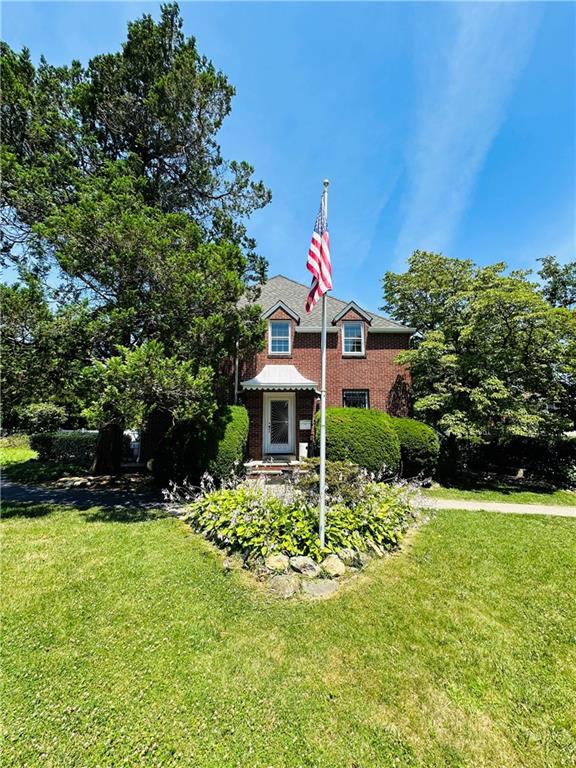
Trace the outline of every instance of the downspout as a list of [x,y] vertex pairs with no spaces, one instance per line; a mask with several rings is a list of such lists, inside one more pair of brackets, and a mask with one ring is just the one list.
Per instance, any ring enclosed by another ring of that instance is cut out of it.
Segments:
[[239,368],[238,345],[238,340],[236,343],[236,353],[234,361],[234,405],[238,404],[239,382]]

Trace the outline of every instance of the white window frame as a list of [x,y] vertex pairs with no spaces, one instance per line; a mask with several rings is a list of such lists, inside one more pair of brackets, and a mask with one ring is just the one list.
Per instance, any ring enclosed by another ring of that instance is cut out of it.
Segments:
[[[342,355],[349,357],[359,357],[365,355],[365,331],[363,321],[343,321],[342,326]],[[346,336],[345,329],[353,324],[360,326],[361,351],[351,352],[346,350],[345,346]]]
[[[291,322],[288,320],[280,320],[270,320],[268,330],[268,352],[269,356],[290,356],[292,353],[292,333]],[[272,351],[272,327],[274,323],[285,323],[288,327],[288,351]]]

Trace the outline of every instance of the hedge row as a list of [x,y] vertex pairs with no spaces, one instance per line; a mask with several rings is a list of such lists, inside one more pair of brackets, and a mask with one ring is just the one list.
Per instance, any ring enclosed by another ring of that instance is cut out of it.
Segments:
[[[434,473],[438,460],[440,449],[439,440],[434,430],[424,423],[408,418],[396,418],[380,411],[358,408],[328,408],[326,412],[326,455],[330,461],[348,461],[378,474],[389,476],[401,473],[404,477],[413,477],[421,474],[430,475]],[[319,428],[319,415],[315,427]]]
[[214,458],[209,461],[207,468],[209,473],[218,480],[227,479],[234,471],[239,472],[239,466],[243,461],[248,440],[249,426],[249,417],[246,408],[242,406],[230,406],[227,410],[229,417],[222,435],[218,441]]
[[30,445],[32,449],[37,451],[40,459],[44,461],[68,463],[78,467],[86,469],[91,466],[95,453],[98,432],[62,431],[57,432],[44,432],[31,435],[30,440]]

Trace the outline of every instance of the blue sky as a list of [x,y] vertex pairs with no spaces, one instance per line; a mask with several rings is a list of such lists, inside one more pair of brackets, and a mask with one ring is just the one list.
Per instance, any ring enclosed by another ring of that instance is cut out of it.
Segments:
[[[411,252],[418,247],[484,263],[504,260],[514,267],[533,267],[537,258],[550,253],[565,261],[575,258],[576,6],[570,3],[203,3],[181,2],[186,33],[196,36],[199,48],[223,70],[237,89],[232,112],[220,136],[226,157],[248,160],[273,192],[273,203],[253,216],[249,228],[270,265],[270,274],[281,273],[306,283],[305,258],[324,178],[330,178],[330,222],[335,296],[355,299],[373,310],[383,302],[380,279],[386,270],[402,271]],[[2,3],[2,38],[15,48],[28,46],[36,60],[43,52],[51,63],[60,64],[120,48],[128,20],[147,12],[158,15],[159,4],[134,2]]]

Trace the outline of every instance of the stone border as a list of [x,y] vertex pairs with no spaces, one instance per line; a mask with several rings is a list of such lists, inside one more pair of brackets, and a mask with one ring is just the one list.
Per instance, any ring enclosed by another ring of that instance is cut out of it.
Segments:
[[222,566],[227,570],[232,570],[237,565],[246,568],[259,580],[265,582],[268,592],[276,598],[285,599],[300,597],[315,599],[331,597],[337,592],[341,584],[364,569],[373,556],[382,557],[387,553],[376,544],[371,544],[371,554],[350,549],[340,549],[337,554],[330,554],[319,563],[307,556],[290,557],[281,553],[273,554],[264,559],[259,559],[247,564],[237,555],[226,556]]

